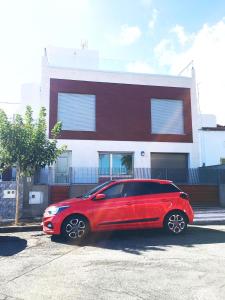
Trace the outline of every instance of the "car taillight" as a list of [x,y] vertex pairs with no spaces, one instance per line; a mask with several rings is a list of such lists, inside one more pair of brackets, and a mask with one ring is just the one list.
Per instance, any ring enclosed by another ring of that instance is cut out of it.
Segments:
[[182,192],[181,191],[180,196],[182,199],[189,200],[189,195],[186,193]]

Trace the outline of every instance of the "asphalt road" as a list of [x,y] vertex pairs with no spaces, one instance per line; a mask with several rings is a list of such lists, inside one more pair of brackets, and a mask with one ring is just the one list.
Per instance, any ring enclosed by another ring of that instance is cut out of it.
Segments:
[[33,232],[6,234],[0,234],[0,299],[69,299],[78,300],[83,299],[87,300],[104,299],[143,299],[152,300],[165,299],[169,300],[178,299],[202,299],[206,300],[225,299],[225,225],[203,227],[197,226],[190,227],[188,232],[183,236],[169,236],[159,230],[149,231],[121,232],[96,235],[82,247],[66,244],[59,240],[53,240],[39,232]]

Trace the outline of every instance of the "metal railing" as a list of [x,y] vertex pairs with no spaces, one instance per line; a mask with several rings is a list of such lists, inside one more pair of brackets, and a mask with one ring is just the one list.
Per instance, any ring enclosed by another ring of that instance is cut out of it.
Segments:
[[47,184],[51,185],[56,184],[97,184],[108,180],[119,179],[133,178],[140,179],[140,178],[151,179],[155,178],[158,179],[164,179],[171,180],[178,184],[202,184],[215,185],[225,183],[225,169],[201,167],[201,168],[178,169],[176,168],[135,168],[131,171],[127,172],[126,170],[117,168],[109,169],[102,169],[95,167],[72,167],[68,169],[68,172],[58,172],[54,167],[50,167],[41,170],[35,174],[34,181],[37,184]]

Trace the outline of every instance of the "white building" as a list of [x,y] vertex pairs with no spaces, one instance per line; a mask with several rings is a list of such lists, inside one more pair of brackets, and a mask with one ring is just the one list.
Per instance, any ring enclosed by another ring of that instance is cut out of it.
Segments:
[[217,125],[216,119],[217,118],[213,115],[207,114],[209,115],[201,115],[199,135],[200,137],[200,143],[201,163],[202,165],[209,166],[223,164],[225,164],[225,126],[223,126]]
[[[52,127],[58,119],[63,122],[63,131],[58,145],[67,145],[67,151],[59,158],[55,169],[58,174],[58,180],[66,181],[70,167],[82,170],[89,168],[100,168],[103,175],[108,176],[118,175],[118,169],[125,175],[130,172],[121,161],[128,159],[133,172],[139,168],[154,169],[167,168],[196,168],[203,165],[207,166],[220,164],[225,162],[225,127],[217,125],[215,115],[199,115],[195,86],[195,74],[192,70],[192,77],[173,76],[104,71],[99,69],[99,54],[96,50],[49,48],[45,52],[42,64],[42,78],[41,87],[35,83],[24,84],[21,89],[21,102],[14,105],[7,105],[7,113],[11,117],[16,113],[24,113],[26,105],[31,105],[34,112],[34,118],[37,118],[40,107],[45,106],[47,110],[47,123]],[[156,172],[155,176],[164,176]]]
[[63,128],[59,143],[61,145],[66,144],[68,151],[59,159],[56,169],[59,174],[66,176],[70,167],[79,168],[93,167],[112,170],[105,172],[105,175],[112,175],[113,169],[123,169],[124,174],[128,173],[127,167],[121,162],[128,156],[132,168],[175,168],[195,168],[200,166],[198,124],[199,124],[194,70],[191,77],[158,75],[103,71],[98,69],[99,57],[97,51],[82,49],[56,49],[52,48],[46,50],[43,58],[41,92],[41,105],[47,108],[49,117],[48,122],[51,130],[56,121],[62,121]]

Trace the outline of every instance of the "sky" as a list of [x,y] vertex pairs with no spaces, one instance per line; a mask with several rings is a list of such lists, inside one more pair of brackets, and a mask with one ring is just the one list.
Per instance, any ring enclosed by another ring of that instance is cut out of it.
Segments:
[[125,71],[177,75],[192,61],[196,71],[197,83],[201,112],[215,114],[219,124],[225,124],[225,0],[181,0],[44,0],[0,0],[0,102],[20,102],[20,85],[29,82],[40,82],[41,70],[41,59],[44,47],[51,46],[69,48],[79,48],[82,40],[87,40],[89,49],[99,50],[102,61],[106,63],[108,68],[117,66]]

